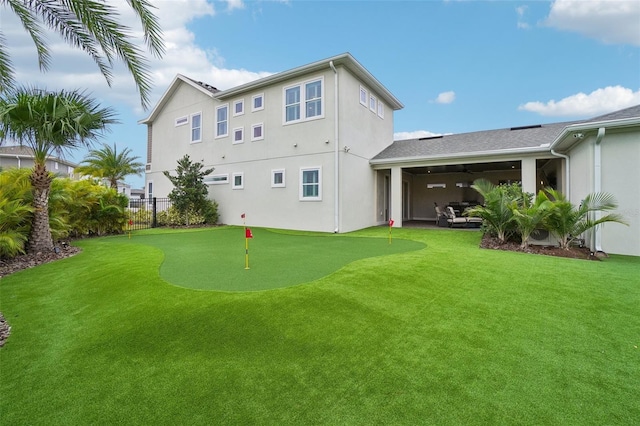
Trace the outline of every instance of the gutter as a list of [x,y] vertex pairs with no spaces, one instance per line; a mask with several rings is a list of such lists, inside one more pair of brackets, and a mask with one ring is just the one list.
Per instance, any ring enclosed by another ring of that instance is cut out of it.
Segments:
[[339,182],[339,116],[338,89],[338,72],[334,65],[333,60],[329,60],[329,65],[334,73],[334,112],[335,116],[334,121],[334,233],[338,233],[340,224],[339,217],[339,202],[340,198],[339,189],[340,189]]
[[[601,192],[602,188],[601,153],[601,144],[606,132],[605,127],[599,127],[594,147],[594,192],[597,193]],[[594,230],[594,253],[603,252],[601,247],[602,239],[601,227],[597,226]],[[597,222],[601,217],[601,211],[594,211],[594,218]]]

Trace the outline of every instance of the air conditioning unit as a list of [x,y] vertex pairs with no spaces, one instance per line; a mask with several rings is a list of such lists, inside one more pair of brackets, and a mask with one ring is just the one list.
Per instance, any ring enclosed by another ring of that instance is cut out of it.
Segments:
[[528,243],[533,245],[552,246],[558,246],[558,241],[557,237],[547,230],[543,229],[535,229],[531,234],[528,239]]

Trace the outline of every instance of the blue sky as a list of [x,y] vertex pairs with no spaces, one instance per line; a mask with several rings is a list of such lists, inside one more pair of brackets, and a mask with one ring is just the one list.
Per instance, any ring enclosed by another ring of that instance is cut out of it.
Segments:
[[[257,1],[153,0],[163,30],[167,52],[161,60],[149,59],[155,82],[152,104],[160,97],[177,72],[223,89],[345,52],[349,52],[405,105],[394,116],[396,139],[589,118],[640,103],[640,1],[595,0],[517,1]],[[115,70],[114,85],[109,88],[93,63],[81,53],[67,46],[55,34],[48,38],[55,58],[48,73],[39,72],[34,49],[10,12],[0,7],[0,27],[7,39],[19,82],[49,88],[86,89],[104,105],[117,109],[121,124],[113,126],[103,141],[128,147],[144,161],[146,154],[146,128],[136,122],[145,117],[130,77],[119,65]],[[125,1],[114,0],[121,10],[123,21],[138,29]],[[143,177],[130,177],[128,183],[142,188]],[[73,152],[73,160],[80,161],[87,151]]]

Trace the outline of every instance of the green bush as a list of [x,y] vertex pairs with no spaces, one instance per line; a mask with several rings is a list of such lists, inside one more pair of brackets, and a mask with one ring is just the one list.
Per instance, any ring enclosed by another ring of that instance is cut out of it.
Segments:
[[217,223],[219,217],[218,212],[218,206],[216,202],[208,201],[202,213],[196,212],[193,210],[189,210],[185,216],[185,214],[181,214],[176,206],[172,206],[167,210],[157,213],[157,222],[158,226],[181,226],[192,225],[213,224]]

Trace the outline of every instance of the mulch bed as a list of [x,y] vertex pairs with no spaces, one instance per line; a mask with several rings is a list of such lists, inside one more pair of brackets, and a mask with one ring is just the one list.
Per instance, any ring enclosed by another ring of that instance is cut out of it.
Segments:
[[[567,250],[558,247],[550,246],[530,245],[526,248],[522,249],[519,242],[512,241],[508,241],[504,243],[500,243],[498,239],[486,233],[481,240],[480,247],[484,249],[492,249],[510,251],[520,252],[543,255],[569,258],[589,260],[600,260],[598,255],[593,254],[588,247],[571,247]],[[601,254],[599,254],[605,256],[607,255]]]

